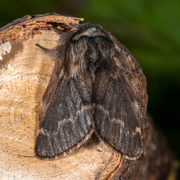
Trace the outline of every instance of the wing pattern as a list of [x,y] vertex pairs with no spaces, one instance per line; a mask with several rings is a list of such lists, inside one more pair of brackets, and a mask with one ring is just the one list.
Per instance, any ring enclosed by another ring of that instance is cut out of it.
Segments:
[[48,106],[48,108],[43,119],[42,123],[40,123],[40,128],[39,133],[36,140],[36,151],[38,155],[46,157],[53,157],[69,150],[77,147],[81,145],[92,133],[94,129],[92,121],[92,108],[91,91],[90,87],[87,87],[85,81],[82,76],[78,78],[68,78],[63,76],[60,80],[57,86],[57,91],[55,92],[51,102]]
[[[116,75],[110,76],[104,72],[100,72],[97,76],[93,89],[95,90],[93,93],[93,102],[95,105],[94,113],[94,117],[96,132],[99,137],[110,145],[118,151],[122,153],[127,155],[130,160],[141,155],[142,151],[141,130],[137,119],[133,109],[129,98],[126,90],[123,85],[123,84],[119,75],[115,76]],[[96,90],[101,88],[101,91]]]

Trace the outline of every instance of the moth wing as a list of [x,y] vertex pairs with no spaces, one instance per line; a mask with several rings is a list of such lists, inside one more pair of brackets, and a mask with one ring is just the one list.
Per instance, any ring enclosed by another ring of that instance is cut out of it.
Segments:
[[79,74],[78,77],[69,77],[65,74],[60,77],[55,93],[51,97],[48,107],[46,111],[43,119],[40,123],[40,128],[39,133],[36,140],[36,146],[35,148],[37,155],[44,157],[53,157],[60,154],[65,153],[82,145],[90,136],[94,132],[94,127],[92,121],[92,105],[91,90],[92,88],[88,78],[89,78],[87,74]]
[[[52,49],[47,49],[38,44],[35,45],[37,46],[47,54],[55,61],[55,65],[50,79],[49,83],[45,92],[42,99],[41,107],[39,113],[39,118],[40,122],[42,121],[46,111],[48,107],[49,102],[57,86],[59,80],[59,76],[63,67],[64,63],[65,55],[65,50],[67,46],[67,44],[69,40],[73,36],[74,32],[75,31],[70,31],[70,32],[62,34],[61,35],[58,46]],[[58,33],[60,33],[60,31],[53,29]]]
[[127,158],[132,159],[137,159],[141,155],[142,151],[141,129],[140,128],[139,123],[132,107],[132,103],[129,97],[130,96],[129,91],[127,91],[124,83],[118,73],[113,73],[113,76],[111,76],[107,73],[105,71],[97,72],[97,77],[95,81],[93,94],[94,112],[94,117],[96,132],[99,137],[103,140],[109,144],[118,151],[126,155]]

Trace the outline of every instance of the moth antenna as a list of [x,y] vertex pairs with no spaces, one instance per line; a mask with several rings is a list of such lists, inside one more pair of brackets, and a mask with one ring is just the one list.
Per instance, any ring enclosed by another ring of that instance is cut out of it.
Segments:
[[36,42],[36,46],[43,50],[44,52],[48,54],[51,50],[46,48],[42,46],[37,43]]
[[[66,33],[59,33],[60,36],[58,44],[56,47],[52,49],[48,49],[42,46],[37,43],[36,42],[36,46],[43,50],[43,52],[44,52],[49,55],[52,59],[52,60],[56,60],[55,61],[59,58],[60,58],[64,57],[66,50],[66,48],[67,44],[74,35],[76,32],[76,30],[72,30],[74,31],[70,31]],[[59,32],[58,29],[57,31]],[[54,29],[53,27],[52,29]]]

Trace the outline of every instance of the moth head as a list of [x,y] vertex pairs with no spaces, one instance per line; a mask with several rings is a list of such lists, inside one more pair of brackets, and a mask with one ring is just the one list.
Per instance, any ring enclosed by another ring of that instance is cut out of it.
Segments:
[[99,26],[86,23],[85,24],[81,24],[77,26],[77,28],[78,34],[77,32],[73,38],[73,40],[77,40],[81,37],[83,36],[92,37],[102,36],[106,37],[110,37],[110,34],[103,29],[103,28]]
[[88,24],[82,24],[77,27],[77,31],[74,34],[72,38],[67,45],[66,58],[65,62],[66,62],[68,66],[69,72],[72,76],[76,76],[80,71],[82,72],[88,70],[89,70],[91,75],[95,76],[96,72],[99,68],[103,69],[106,71],[112,71],[112,70],[114,66],[115,49],[115,43],[113,40],[111,35],[104,30],[99,26],[92,25]]

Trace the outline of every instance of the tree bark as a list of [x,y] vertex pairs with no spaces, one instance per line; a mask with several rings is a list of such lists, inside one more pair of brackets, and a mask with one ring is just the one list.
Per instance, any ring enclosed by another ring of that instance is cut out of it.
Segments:
[[[70,179],[97,179],[101,180],[108,179],[145,179],[149,180],[162,179],[166,179],[172,166],[174,160],[172,154],[167,145],[164,137],[154,126],[150,117],[144,117],[146,111],[147,101],[146,86],[143,74],[140,72],[136,74],[137,81],[137,85],[140,89],[138,98],[142,103],[141,116],[141,127],[143,134],[144,153],[138,160],[132,161],[125,159],[125,157],[108,146],[98,139],[95,135],[83,146],[74,152],[62,158],[49,160],[45,159],[39,159],[36,155],[34,150],[39,120],[39,109],[43,94],[47,86],[55,63],[34,44],[38,43],[47,48],[51,49],[57,45],[59,37],[56,32],[48,27],[53,27],[65,32],[70,30],[83,19],[53,14],[46,15],[26,16],[11,23],[0,29],[0,60],[0,118],[1,122],[0,127],[0,172],[2,179]],[[137,80],[141,77],[141,81]]]

